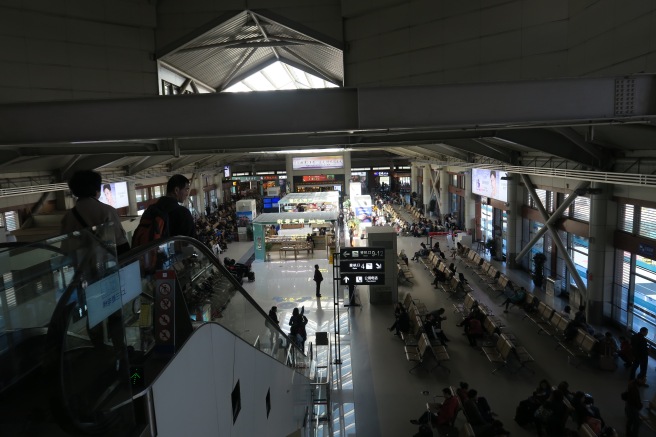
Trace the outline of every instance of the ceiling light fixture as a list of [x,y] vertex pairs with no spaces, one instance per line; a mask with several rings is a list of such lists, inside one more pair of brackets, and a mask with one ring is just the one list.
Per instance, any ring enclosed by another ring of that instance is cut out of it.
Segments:
[[263,151],[247,152],[250,154],[308,154],[329,153],[344,152],[354,150],[351,148],[325,148],[323,149],[306,149],[284,150]]

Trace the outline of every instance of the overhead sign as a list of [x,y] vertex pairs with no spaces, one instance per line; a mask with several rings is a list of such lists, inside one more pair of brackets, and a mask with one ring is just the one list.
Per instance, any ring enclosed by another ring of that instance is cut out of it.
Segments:
[[342,259],[340,262],[340,271],[345,273],[349,272],[362,273],[379,273],[384,272],[384,261],[373,260],[371,261],[346,261]]
[[345,273],[341,273],[341,283],[345,285],[353,284],[356,285],[385,285],[385,274],[365,274]]
[[356,260],[360,259],[365,260],[378,259],[383,260],[385,257],[385,248],[359,247],[351,247],[349,248],[344,248],[340,249],[340,260],[346,261],[351,260]]

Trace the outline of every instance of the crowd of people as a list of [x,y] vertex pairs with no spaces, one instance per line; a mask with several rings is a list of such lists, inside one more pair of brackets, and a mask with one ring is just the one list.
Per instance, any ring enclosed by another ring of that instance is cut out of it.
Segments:
[[479,395],[477,390],[469,388],[469,383],[461,382],[455,392],[449,387],[442,389],[443,402],[431,405],[418,419],[409,420],[412,424],[419,425],[419,430],[414,437],[425,437],[433,435],[431,428],[436,428],[439,435],[451,435],[458,413],[462,411],[477,437],[501,437],[511,435],[504,427],[503,423],[497,419],[486,398]]
[[[593,396],[583,391],[571,391],[568,382],[564,381],[553,387],[547,380],[541,380],[533,393],[526,399],[520,402],[516,410],[515,420],[521,427],[534,427],[539,436],[559,437],[567,435],[578,430],[583,424],[587,424],[598,437],[613,437],[618,435],[612,427],[606,425],[599,408],[595,406]],[[574,421],[576,430],[567,430],[567,422],[570,417]]]

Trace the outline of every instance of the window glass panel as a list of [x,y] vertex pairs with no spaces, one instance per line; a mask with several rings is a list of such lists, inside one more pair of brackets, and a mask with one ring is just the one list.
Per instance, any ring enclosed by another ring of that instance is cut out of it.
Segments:
[[486,242],[490,239],[492,239],[494,229],[493,228],[493,209],[491,205],[481,204],[481,227],[482,239]]
[[554,198],[556,193],[552,192],[547,192],[547,203],[548,203],[547,207],[547,211],[551,213],[553,213],[555,209],[554,204]]
[[656,239],[656,209],[650,208],[642,207],[640,208],[639,231],[639,235],[652,239]]
[[[538,253],[543,252],[544,237],[542,237],[532,246],[530,255],[529,257],[530,261],[531,271],[534,271],[534,266],[533,257]],[[542,223],[535,221],[531,221],[530,228],[529,241],[533,239],[533,238],[539,231],[543,227]],[[545,263],[545,269],[549,267],[547,265],[549,261],[547,259],[547,263]]]
[[[569,251],[577,271],[583,282],[587,288],[588,254],[588,239],[583,237],[577,236],[572,234],[571,239],[572,243]],[[576,285],[573,276],[570,274],[570,280],[572,285]]]
[[615,272],[613,291],[612,305],[610,309],[612,319],[621,324],[621,326],[626,326],[628,322],[628,310],[630,283],[631,261],[631,253],[616,249],[614,274]]
[[507,215],[507,211],[503,210],[502,213],[502,254],[505,255],[507,254],[507,223],[508,219]]
[[164,195],[164,191],[163,186],[156,186],[154,187],[153,188],[153,192],[154,198],[158,198],[163,196]]
[[623,231],[630,233],[633,233],[634,213],[634,205],[624,204],[620,204],[618,210],[618,228]]
[[146,193],[146,189],[144,188],[138,188],[140,189],[135,189],[136,199],[137,202],[142,202],[146,200],[147,200],[147,198],[145,194]]
[[4,213],[4,221],[6,226],[6,230],[9,231],[13,231],[18,229],[19,227],[19,222],[18,215],[15,211],[12,211]]
[[636,255],[636,263],[635,286],[633,300],[633,324],[632,329],[636,331],[645,326],[650,330],[649,339],[654,340],[653,330],[656,329],[656,268],[655,261]]
[[586,197],[580,196],[575,199],[573,203],[572,216],[575,219],[583,221],[589,221],[590,211],[590,199]]
[[536,192],[540,201],[544,208],[545,207],[546,209],[547,201],[547,191],[545,190],[540,189],[536,189]]

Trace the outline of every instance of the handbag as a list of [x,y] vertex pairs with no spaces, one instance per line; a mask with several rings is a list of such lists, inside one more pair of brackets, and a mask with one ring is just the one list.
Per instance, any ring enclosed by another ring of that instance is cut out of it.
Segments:
[[539,420],[543,423],[546,423],[549,419],[553,413],[553,411],[544,405],[542,405],[534,412],[534,417]]

